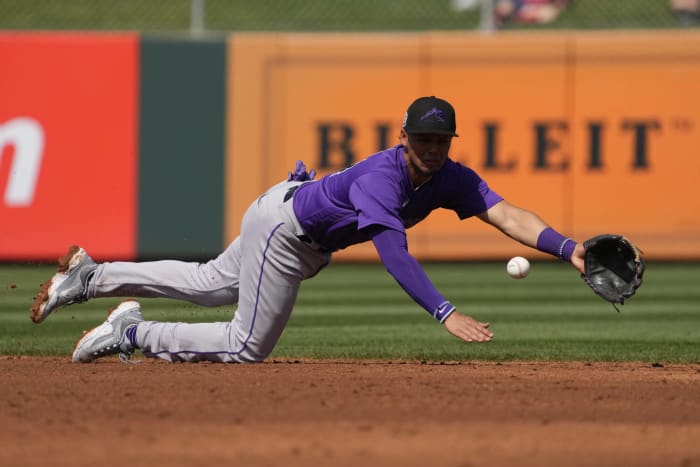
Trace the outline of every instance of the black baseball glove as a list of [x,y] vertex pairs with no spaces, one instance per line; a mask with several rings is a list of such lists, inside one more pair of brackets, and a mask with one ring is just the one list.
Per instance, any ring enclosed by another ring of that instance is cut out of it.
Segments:
[[642,253],[632,242],[622,235],[604,234],[589,239],[584,242],[585,255],[584,260],[586,271],[580,275],[596,294],[613,304],[623,304],[625,300],[633,296],[637,289],[641,286],[645,265]]

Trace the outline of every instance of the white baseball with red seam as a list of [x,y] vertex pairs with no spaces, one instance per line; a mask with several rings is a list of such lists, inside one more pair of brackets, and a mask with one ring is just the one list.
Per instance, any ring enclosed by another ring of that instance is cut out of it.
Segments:
[[521,279],[527,277],[529,273],[530,269],[530,265],[529,261],[525,257],[517,256],[510,259],[507,264],[507,271],[510,277],[517,279]]

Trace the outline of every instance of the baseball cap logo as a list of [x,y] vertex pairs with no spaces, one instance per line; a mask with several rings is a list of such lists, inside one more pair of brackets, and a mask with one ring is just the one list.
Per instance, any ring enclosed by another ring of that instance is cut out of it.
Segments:
[[417,98],[409,107],[404,117],[403,127],[406,133],[427,133],[444,134],[454,136],[458,136],[455,132],[456,126],[455,115],[453,107],[445,100],[433,96]]
[[437,108],[438,107],[434,107],[419,118],[421,122],[432,123],[445,123],[445,119],[443,111]]

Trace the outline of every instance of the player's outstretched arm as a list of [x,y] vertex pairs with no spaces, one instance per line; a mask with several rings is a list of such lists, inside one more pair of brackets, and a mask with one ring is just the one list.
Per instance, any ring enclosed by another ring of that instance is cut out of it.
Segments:
[[467,342],[487,342],[494,336],[488,329],[489,323],[479,322],[468,316],[459,314],[455,309],[434,287],[416,260],[408,253],[405,234],[382,226],[373,226],[368,231],[383,263],[389,272],[406,292],[412,298],[434,317],[444,324],[448,331],[455,336]]
[[523,244],[533,248],[537,247],[538,235],[549,226],[537,215],[530,211],[511,204],[505,200],[503,200],[478,216],[481,220],[490,224],[498,229],[506,235]]
[[444,322],[446,329],[455,336],[467,342],[488,342],[493,338],[494,334],[489,329],[490,323],[480,322],[470,317],[454,311]]
[[579,272],[584,273],[584,259],[585,251],[583,245],[570,238],[565,237],[551,228],[535,213],[513,205],[503,200],[478,216],[481,220],[494,226],[508,236],[525,245],[558,257],[562,260],[569,261]]

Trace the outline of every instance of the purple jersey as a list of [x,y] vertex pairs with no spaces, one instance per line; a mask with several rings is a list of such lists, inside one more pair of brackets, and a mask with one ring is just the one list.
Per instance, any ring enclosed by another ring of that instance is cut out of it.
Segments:
[[474,171],[450,159],[443,166],[432,178],[417,189],[413,189],[404,155],[404,149],[401,144],[375,154],[342,171],[327,175],[318,181],[302,184],[295,194],[293,200],[295,213],[303,229],[313,240],[331,252],[370,240],[367,227],[378,225],[402,232],[427,217],[433,209],[444,208],[454,210],[461,220],[483,212],[502,200]]

